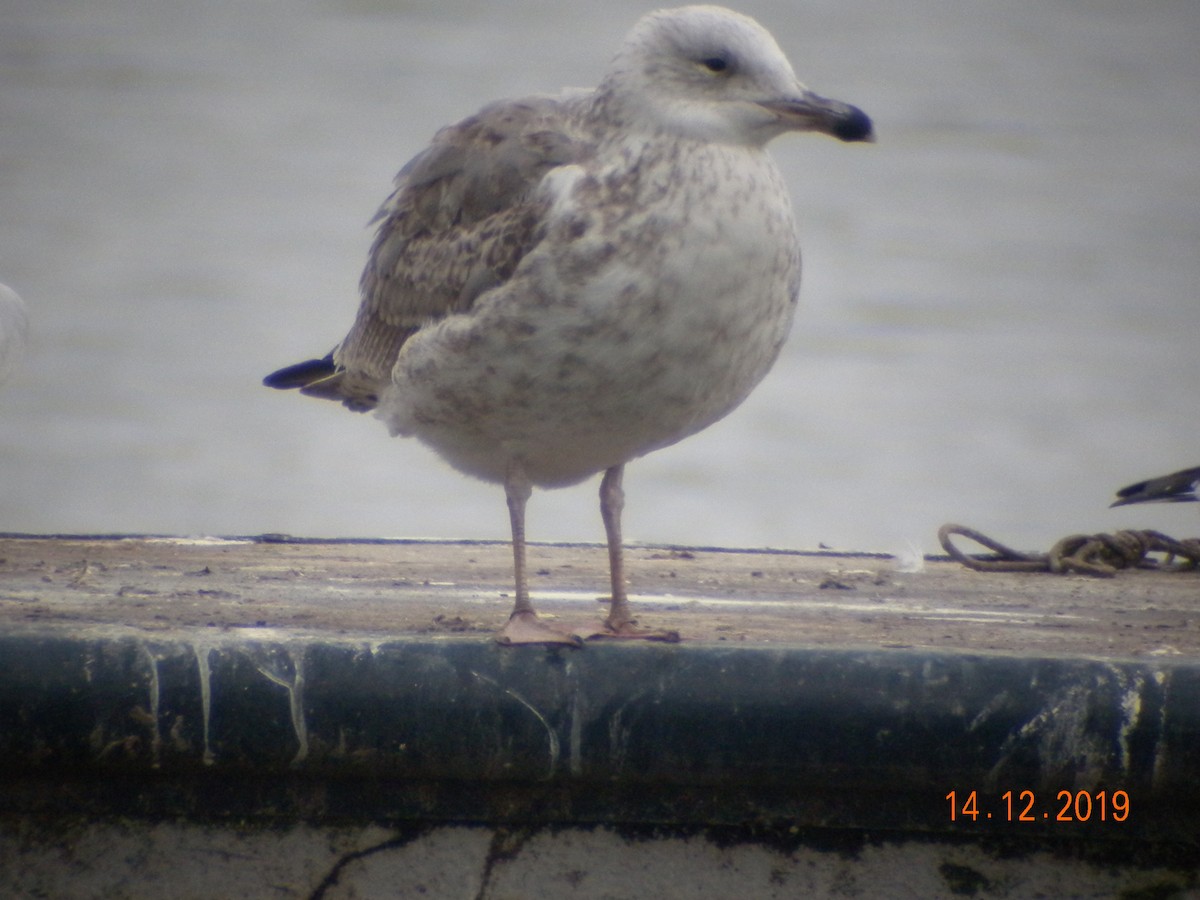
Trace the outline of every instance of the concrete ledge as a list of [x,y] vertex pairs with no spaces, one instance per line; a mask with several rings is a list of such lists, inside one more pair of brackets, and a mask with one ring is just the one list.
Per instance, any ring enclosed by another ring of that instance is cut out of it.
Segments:
[[[1200,661],[1190,653],[1126,656],[984,651],[967,647],[816,646],[759,638],[748,622],[746,641],[697,640],[675,645],[592,644],[581,650],[496,647],[472,600],[411,580],[402,588],[427,597],[435,621],[464,631],[408,629],[397,635],[262,623],[223,625],[206,606],[198,623],[158,622],[168,601],[185,611],[197,598],[233,610],[259,596],[246,566],[261,574],[275,547],[94,542],[65,549],[70,564],[47,563],[50,542],[0,542],[0,601],[11,616],[0,636],[0,888],[5,885],[4,834],[37,858],[64,829],[85,836],[104,823],[143,822],[139,842],[171,822],[203,829],[208,844],[232,841],[230,829],[358,829],[353,845],[395,849],[450,829],[472,844],[479,836],[465,822],[489,829],[488,858],[504,859],[505,834],[525,845],[547,829],[574,829],[583,847],[597,826],[622,835],[765,846],[798,866],[799,852],[861,853],[878,843],[959,848],[939,877],[951,896],[964,845],[1018,848],[1023,855],[1072,852],[1100,867],[1169,867],[1179,890],[1200,880]],[[791,603],[801,609],[832,563],[825,558],[787,561],[791,582],[808,584]],[[361,547],[331,544],[329,564],[353,571]],[[749,560],[746,584],[761,593],[771,559]],[[960,608],[976,609],[981,631],[1003,629],[968,591]],[[671,598],[644,606],[655,616],[697,615]],[[1177,615],[1175,580],[1157,609],[1168,618]],[[905,583],[909,617],[927,574]],[[732,575],[721,588],[729,603],[747,589]],[[505,605],[500,584],[471,589]],[[559,598],[554,615],[594,602]],[[899,595],[897,575],[871,579]],[[777,637],[791,635],[775,611]],[[845,608],[861,614],[861,592]],[[1169,640],[1191,639],[1188,625]]]
[[[4,772],[3,812],[381,821],[420,820],[758,825],[1083,836],[1200,842],[1200,666],[951,654],[696,646],[593,646],[584,651],[498,648],[477,639],[406,640],[379,644],[257,640],[193,643],[127,637],[92,641],[27,635],[0,637],[0,764]],[[1128,816],[1112,806],[1116,790],[1128,795]],[[1078,810],[1059,791],[1087,793]],[[960,810],[975,791],[978,819]],[[959,795],[954,822],[946,794]]]

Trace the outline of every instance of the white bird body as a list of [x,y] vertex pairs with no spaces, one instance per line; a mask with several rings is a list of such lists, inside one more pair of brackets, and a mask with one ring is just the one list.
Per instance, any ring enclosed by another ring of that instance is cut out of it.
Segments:
[[[545,236],[522,260],[510,280],[481,296],[469,313],[454,315],[416,333],[402,347],[377,411],[395,434],[419,436],[464,472],[502,483],[513,462],[520,461],[534,486],[563,486],[675,442],[710,425],[736,407],[769,370],[789,330],[799,287],[799,256],[788,193],[764,150],[694,142],[646,143],[640,153],[555,169],[542,180],[535,202],[546,204]],[[725,167],[731,175],[711,186],[693,173]],[[670,179],[656,183],[644,173],[673,172]],[[646,163],[646,154],[670,155],[670,161]],[[621,210],[606,221],[603,210]]]

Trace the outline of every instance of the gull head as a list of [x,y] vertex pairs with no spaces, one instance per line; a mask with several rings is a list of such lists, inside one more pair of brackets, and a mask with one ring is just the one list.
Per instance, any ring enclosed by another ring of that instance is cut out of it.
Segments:
[[873,141],[871,120],[855,106],[818,96],[798,81],[789,62],[771,35],[753,19],[718,6],[690,6],[651,12],[638,21],[621,46],[599,88],[598,98],[631,129],[658,131],[714,142],[760,146],[786,131],[813,131],[825,133],[844,141]]

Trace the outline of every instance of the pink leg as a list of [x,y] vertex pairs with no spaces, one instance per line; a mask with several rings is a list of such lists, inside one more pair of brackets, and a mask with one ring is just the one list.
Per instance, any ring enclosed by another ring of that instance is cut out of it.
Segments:
[[637,628],[628,599],[624,573],[621,516],[624,505],[624,494],[622,486],[623,464],[607,468],[600,487],[600,499],[601,513],[607,537],[611,583],[610,612],[604,623],[604,629],[588,636],[594,638],[631,638],[675,642],[680,639],[676,631],[649,631]]
[[556,628],[539,619],[530,600],[526,562],[525,519],[525,508],[532,491],[532,487],[522,465],[517,461],[510,466],[505,483],[506,497],[510,515],[514,561],[515,601],[509,620],[496,636],[496,641],[502,645],[529,644],[564,644],[579,646],[581,642],[578,636]]

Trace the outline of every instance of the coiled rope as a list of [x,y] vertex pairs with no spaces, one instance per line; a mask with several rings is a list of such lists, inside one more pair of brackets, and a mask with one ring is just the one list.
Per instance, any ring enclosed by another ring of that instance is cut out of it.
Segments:
[[[1200,568],[1200,538],[1177,540],[1159,532],[1150,530],[1139,531],[1125,530],[1112,534],[1072,535],[1059,540],[1047,554],[1027,553],[1014,550],[974,529],[955,524],[945,524],[938,530],[940,544],[952,558],[971,569],[986,572],[1047,572],[1061,574],[1076,572],[1099,577],[1113,577],[1118,570],[1130,568],[1183,570]],[[954,536],[966,538],[994,551],[992,556],[967,555],[952,542]],[[1166,554],[1161,559],[1150,556],[1158,553]]]

